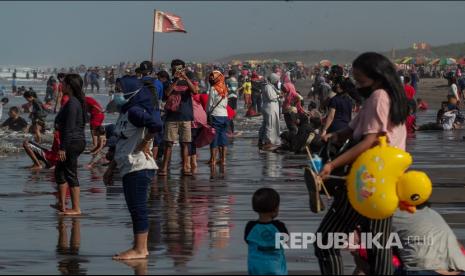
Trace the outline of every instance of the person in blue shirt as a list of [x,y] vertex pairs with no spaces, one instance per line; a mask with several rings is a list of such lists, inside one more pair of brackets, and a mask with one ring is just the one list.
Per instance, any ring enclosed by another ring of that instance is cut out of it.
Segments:
[[248,247],[248,271],[249,275],[288,275],[287,265],[283,247],[277,249],[275,243],[277,233],[283,233],[288,234],[285,224],[275,219],[279,214],[280,196],[274,189],[268,188],[261,188],[254,193],[252,201],[253,210],[259,214],[259,219],[255,221],[251,221],[247,224],[244,237]]

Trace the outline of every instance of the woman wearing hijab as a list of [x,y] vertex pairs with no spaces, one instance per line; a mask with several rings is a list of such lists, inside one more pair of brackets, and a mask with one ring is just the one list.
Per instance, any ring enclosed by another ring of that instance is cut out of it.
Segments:
[[228,97],[227,99],[228,90],[225,83],[224,75],[219,71],[214,70],[209,76],[210,89],[207,107],[207,113],[209,118],[209,122],[216,131],[216,135],[211,145],[211,166],[212,178],[215,174],[216,170],[216,157],[219,149],[220,157],[220,164],[223,171],[226,163],[227,139],[228,115],[227,109]]
[[264,150],[269,150],[275,147],[280,145],[279,106],[279,102],[280,92],[278,88],[278,85],[280,78],[276,73],[271,74],[265,87],[263,93],[263,105],[262,110],[263,120],[262,125],[260,129],[259,136],[259,147]]
[[288,128],[291,134],[297,134],[298,130],[297,124],[298,114],[305,114],[305,110],[303,108],[301,104],[302,98],[297,92],[294,85],[289,81],[285,80],[284,84],[282,88],[284,100],[282,107],[283,112],[285,121]]

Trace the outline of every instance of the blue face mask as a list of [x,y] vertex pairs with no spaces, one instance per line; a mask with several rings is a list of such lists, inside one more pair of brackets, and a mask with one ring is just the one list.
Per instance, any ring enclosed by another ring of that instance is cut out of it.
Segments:
[[113,99],[118,108],[120,108],[130,101],[133,97],[137,95],[137,93],[142,89],[135,90],[137,91],[126,93],[127,94],[120,92],[115,94]]

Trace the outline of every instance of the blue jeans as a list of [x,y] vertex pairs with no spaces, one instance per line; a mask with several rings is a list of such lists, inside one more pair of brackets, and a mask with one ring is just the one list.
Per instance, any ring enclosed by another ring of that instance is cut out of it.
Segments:
[[213,116],[212,125],[216,132],[215,138],[211,144],[211,148],[224,147],[228,145],[227,130],[229,124],[229,120],[228,117],[225,117]]
[[123,178],[123,187],[125,198],[131,217],[133,225],[133,230],[134,234],[140,234],[147,233],[149,228],[148,219],[147,201],[148,195],[148,188],[154,176],[155,172],[154,170],[142,170],[126,174]]

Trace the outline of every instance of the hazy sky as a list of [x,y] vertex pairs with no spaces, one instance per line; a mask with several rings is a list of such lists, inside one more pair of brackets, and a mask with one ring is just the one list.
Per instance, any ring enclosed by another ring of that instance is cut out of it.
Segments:
[[31,65],[79,65],[113,64],[122,61],[139,61],[150,58],[152,32],[153,8],[174,13],[182,17],[188,33],[156,34],[156,59],[167,60],[178,57],[188,60],[211,60],[233,54],[279,50],[320,50],[327,49],[380,50],[408,47],[415,41],[425,41],[435,45],[465,41],[462,21],[465,2],[296,2],[292,1],[272,2],[206,2],[196,1],[174,2],[163,1],[151,2],[0,2],[0,25],[2,38],[0,42],[0,64]]

